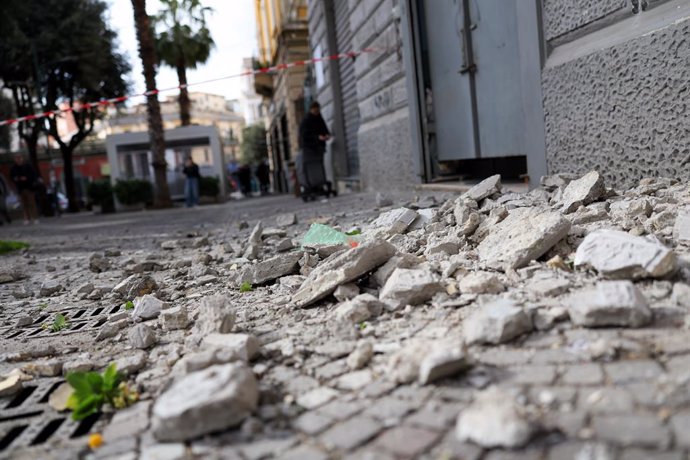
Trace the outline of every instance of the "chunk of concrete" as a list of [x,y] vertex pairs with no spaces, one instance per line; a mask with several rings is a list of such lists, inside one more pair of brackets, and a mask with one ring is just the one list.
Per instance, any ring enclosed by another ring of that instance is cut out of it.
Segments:
[[561,208],[564,213],[569,213],[573,212],[583,205],[586,205],[595,201],[602,197],[606,192],[603,177],[596,171],[591,171],[579,179],[570,182],[563,191],[563,195],[561,201]]
[[411,254],[404,253],[393,257],[384,264],[374,273],[373,278],[377,285],[378,286],[383,287],[390,276],[397,268],[404,268],[409,269],[418,266],[421,262],[418,257]]
[[332,294],[338,286],[353,281],[377,268],[386,262],[395,254],[396,250],[394,246],[386,241],[372,240],[327,259],[311,272],[300,289],[292,298],[293,303],[299,308],[304,308]]
[[679,210],[675,222],[673,235],[676,240],[682,243],[686,244],[690,243],[690,207],[686,207]]
[[368,341],[364,340],[357,343],[355,348],[348,356],[346,360],[347,366],[352,370],[357,370],[362,368],[370,361],[374,354],[373,347],[372,343]]
[[538,208],[518,208],[510,212],[508,216],[495,226],[477,247],[477,251],[481,261],[493,268],[510,268],[514,269],[524,267],[531,261],[540,257],[568,234],[571,226],[570,222],[557,212],[544,211]]
[[343,302],[355,298],[360,292],[359,287],[354,283],[347,283],[340,286],[335,290],[333,295],[338,301]]
[[9,376],[0,382],[0,397],[4,397],[11,396],[19,392],[23,388],[23,384],[22,379],[20,374],[15,374],[10,376]]
[[135,318],[140,318],[144,320],[152,319],[157,317],[163,309],[167,308],[168,304],[158,299],[152,295],[147,294],[134,300],[134,309],[132,315]]
[[134,274],[125,279],[113,288],[113,291],[123,297],[131,299],[153,293],[159,288],[156,282],[151,276]]
[[615,230],[602,229],[592,232],[587,236],[577,249],[574,262],[576,267],[591,267],[607,278],[620,279],[657,278],[665,276],[676,270],[676,257],[672,250],[657,241]]
[[640,327],[649,323],[652,318],[652,313],[644,296],[631,281],[602,281],[593,288],[583,290],[574,294],[570,299],[569,312],[571,320],[575,325],[590,327],[616,326],[627,327]]
[[232,334],[226,334],[212,333],[202,338],[202,347],[207,349],[212,348],[220,348],[230,350],[239,359],[247,362],[253,359],[258,354],[260,345],[258,340],[254,335],[238,333]]
[[236,316],[226,297],[218,294],[203,298],[199,306],[198,318],[194,327],[196,333],[203,336],[213,333],[227,333],[231,332],[235,322]]
[[372,317],[377,316],[381,313],[384,304],[375,297],[370,294],[362,294],[354,298],[339,305],[334,311],[336,318],[340,321],[344,321],[357,324],[367,320]]
[[153,419],[152,426],[154,437],[160,441],[182,441],[196,438],[203,435],[237,426],[257,408],[259,393],[256,379],[251,371],[243,363],[229,363],[231,364],[217,365],[188,375],[175,383],[157,399],[153,407]]
[[300,251],[280,255],[253,265],[246,266],[239,276],[238,283],[241,284],[245,282],[254,285],[261,285],[284,276],[295,274],[299,271],[299,261],[303,255]]
[[160,323],[163,330],[167,331],[183,329],[186,329],[189,324],[189,320],[186,306],[182,305],[177,307],[171,308],[161,311],[159,318]]
[[464,329],[465,340],[469,344],[481,343],[496,344],[507,342],[512,340],[523,334],[531,331],[533,327],[531,319],[523,309],[508,299],[501,299],[485,305],[465,320]]
[[463,197],[469,198],[478,202],[495,194],[500,192],[502,187],[501,182],[501,175],[495,175],[489,177],[481,182],[472,187],[469,191],[464,194]]
[[496,275],[488,272],[472,272],[462,278],[457,286],[463,294],[497,294],[505,290],[505,286],[501,282]]
[[419,373],[419,383],[425,385],[445,377],[449,377],[457,374],[469,368],[471,364],[470,360],[465,348],[460,341],[451,341],[447,340],[436,344],[432,347],[430,352],[424,356],[420,364]]
[[382,214],[368,226],[373,231],[379,231],[387,235],[403,234],[414,222],[418,216],[418,212],[405,208],[398,208]]
[[380,300],[393,307],[398,308],[408,305],[417,305],[431,299],[434,295],[443,289],[438,276],[433,273],[428,269],[404,269],[398,268],[392,274],[381,291],[380,296]]
[[282,228],[291,226],[297,224],[297,217],[295,213],[287,213],[276,216],[276,225]]
[[128,331],[128,338],[131,346],[135,348],[141,349],[145,349],[150,347],[156,342],[156,338],[155,334],[152,329],[148,326],[144,324],[137,324]]
[[40,297],[49,297],[61,292],[64,288],[60,282],[56,280],[46,280],[41,285],[39,293]]
[[515,448],[525,445],[535,432],[535,427],[525,416],[515,401],[512,395],[495,387],[491,387],[477,394],[474,402],[467,408],[461,411],[458,417],[456,427],[456,436],[460,442],[471,442],[485,448]]

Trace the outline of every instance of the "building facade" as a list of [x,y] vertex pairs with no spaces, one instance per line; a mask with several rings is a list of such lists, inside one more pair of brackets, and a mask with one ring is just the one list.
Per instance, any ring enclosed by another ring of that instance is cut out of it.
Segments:
[[358,181],[364,189],[400,189],[418,183],[499,173],[514,179],[527,177],[535,185],[545,173],[601,171],[612,185],[624,186],[647,175],[681,176],[688,173],[690,152],[682,142],[688,131],[683,94],[686,89],[688,47],[682,46],[690,28],[690,3],[685,0],[605,0],[574,2],[567,0],[436,0],[309,0],[310,47],[314,57],[370,48],[375,51],[310,69],[315,73],[313,92],[324,105],[324,115],[336,134],[333,150],[334,171],[339,181]]
[[[293,191],[294,163],[298,150],[298,127],[305,113],[305,80],[307,76],[307,69],[303,66],[296,66],[270,74],[257,74],[254,81],[256,92],[264,97],[265,113],[265,122],[269,146],[270,164],[273,175],[275,190],[286,192]],[[279,63],[307,60],[311,54],[308,37],[307,0],[255,0],[259,48],[259,61],[255,62],[255,67],[263,67]]]

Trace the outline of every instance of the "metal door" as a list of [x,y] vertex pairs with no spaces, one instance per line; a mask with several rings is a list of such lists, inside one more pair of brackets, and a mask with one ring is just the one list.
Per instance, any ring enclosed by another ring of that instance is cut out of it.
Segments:
[[428,73],[427,106],[430,125],[428,132],[434,135],[438,161],[444,161],[479,158],[524,155],[524,114],[521,79],[517,0],[435,0],[417,2],[423,10],[426,44]]

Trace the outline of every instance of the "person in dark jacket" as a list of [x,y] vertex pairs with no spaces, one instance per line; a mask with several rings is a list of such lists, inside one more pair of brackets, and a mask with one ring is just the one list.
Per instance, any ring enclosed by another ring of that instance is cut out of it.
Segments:
[[33,220],[34,224],[38,224],[37,211],[35,197],[35,192],[38,176],[32,167],[25,160],[23,155],[17,154],[14,158],[14,163],[10,171],[10,177],[15,186],[20,197],[22,207],[24,215],[24,225],[28,225]]
[[195,207],[199,205],[199,190],[200,174],[198,165],[194,163],[191,157],[187,157],[183,171],[186,177],[185,184],[185,198],[187,207]]
[[324,120],[320,112],[320,104],[315,101],[311,103],[309,111],[302,121],[299,128],[299,146],[305,157],[320,156],[325,153],[326,143],[330,138],[330,133]]
[[270,168],[266,160],[262,160],[260,164],[256,168],[256,176],[259,183],[260,189],[262,195],[269,193],[270,183]]
[[4,225],[3,224],[5,220],[9,225],[11,222],[11,218],[8,211],[7,206],[7,199],[9,196],[9,188],[5,183],[4,179],[0,177],[0,225]]

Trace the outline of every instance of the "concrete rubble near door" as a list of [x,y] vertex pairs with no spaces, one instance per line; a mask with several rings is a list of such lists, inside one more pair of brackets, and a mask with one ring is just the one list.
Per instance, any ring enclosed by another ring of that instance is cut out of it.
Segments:
[[[54,408],[63,408],[65,373],[102,370],[113,361],[142,400],[121,411],[106,410],[83,432],[101,431],[105,441],[93,458],[575,458],[682,458],[690,444],[686,403],[689,344],[690,250],[687,212],[690,186],[670,179],[648,179],[627,190],[609,190],[594,171],[581,178],[569,176],[545,177],[542,188],[519,194],[503,191],[499,177],[491,177],[465,194],[413,200],[394,198],[375,210],[373,195],[342,197],[310,214],[303,208],[253,216],[251,221],[207,226],[205,231],[160,232],[119,239],[119,251],[84,251],[81,239],[64,250],[50,235],[36,236],[35,249],[3,257],[0,269],[0,314],[6,323],[0,329],[0,457],[75,458],[86,453],[85,437],[69,437],[80,425]],[[362,234],[342,245],[301,245],[300,238],[314,220],[343,232],[361,228]],[[66,329],[51,332],[50,325],[57,312],[66,315]],[[51,423],[59,428],[41,438],[35,437]]]

